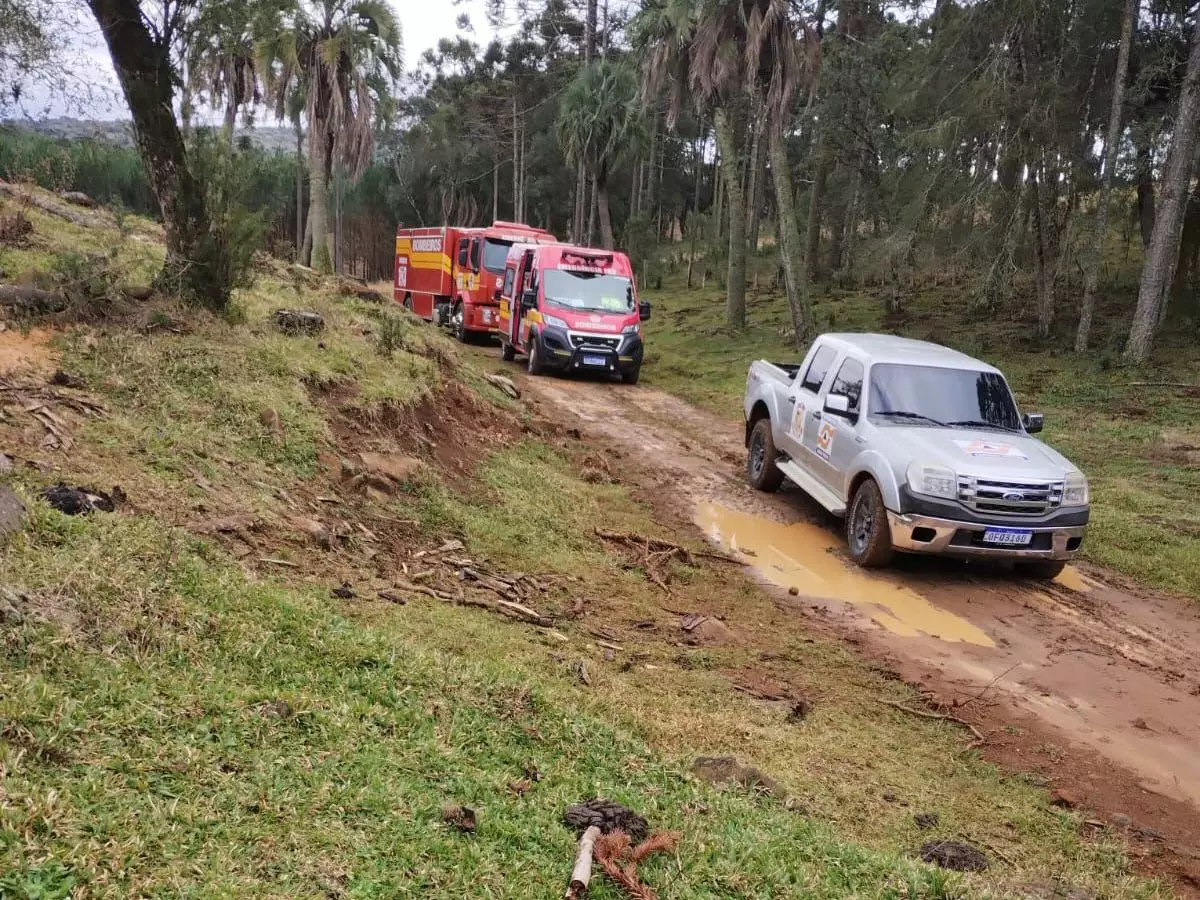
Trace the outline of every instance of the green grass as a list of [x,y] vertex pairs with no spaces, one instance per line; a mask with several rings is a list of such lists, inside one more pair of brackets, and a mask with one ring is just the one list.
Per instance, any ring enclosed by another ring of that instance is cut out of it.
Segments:
[[[814,638],[736,570],[696,566],[677,570],[672,605],[725,615],[740,639],[728,647],[683,648],[657,588],[593,538],[594,524],[654,533],[656,514],[621,485],[587,483],[580,451],[482,433],[462,438],[481,461],[471,483],[443,481],[435,470],[387,502],[350,499],[320,514],[329,522],[412,521],[371,546],[351,537],[326,550],[269,527],[248,559],[234,558],[238,543],[199,539],[178,527],[195,519],[249,512],[279,523],[301,502],[346,490],[322,463],[351,451],[328,418],[332,405],[362,425],[357,440],[385,450],[392,439],[378,416],[459,380],[499,405],[504,403],[431,327],[382,325],[381,310],[266,276],[238,299],[240,323],[173,309],[185,332],[143,332],[119,322],[60,336],[63,368],[80,375],[108,415],[77,423],[71,454],[54,454],[52,473],[21,465],[10,479],[30,507],[30,522],[0,553],[0,583],[26,591],[25,618],[0,630],[0,897],[531,897],[562,892],[575,839],[558,821],[565,805],[596,793],[616,798],[684,836],[677,856],[647,863],[643,872],[664,898],[1011,896],[1027,881],[1056,882],[1114,897],[1165,897],[1167,888],[1136,876],[1119,840],[1050,805],[1044,787],[981,761],[957,728],[888,711],[879,698],[917,702],[911,691],[832,641]],[[459,536],[471,556],[506,568],[556,576],[562,588],[536,605],[554,615],[578,596],[589,597],[584,620],[557,620],[554,634],[416,595],[405,607],[371,601],[375,582],[393,582],[411,551]],[[57,480],[127,488],[133,505],[122,514],[70,520],[33,498],[37,487]],[[704,785],[686,773],[696,755],[737,755],[778,779],[789,800]],[[952,876],[915,861],[915,849],[932,836],[973,840],[994,858],[985,875]],[[785,710],[734,691],[730,683],[751,670],[787,683],[814,702],[803,724],[788,723]],[[279,336],[268,322],[271,308],[315,307],[330,325],[320,340]],[[0,441],[20,459],[47,456],[16,416],[0,421]],[[482,825],[475,836],[458,835],[441,822],[446,802],[476,807]],[[508,789],[529,763],[545,776],[524,796]],[[343,578],[358,585],[364,600],[338,603],[328,589]],[[914,812],[937,812],[942,823],[935,835],[917,829]],[[624,649],[608,660],[593,633],[603,627]],[[299,567],[264,571],[259,554],[292,559]],[[280,413],[282,435],[263,422],[266,408]],[[600,880],[592,896],[612,900],[617,890]]]
[[[1024,409],[1045,412],[1045,440],[1071,458],[1089,477],[1093,498],[1093,523],[1085,549],[1086,557],[1153,586],[1200,597],[1200,508],[1193,502],[1200,490],[1200,390],[1131,386],[1130,382],[1161,381],[1196,383],[1200,351],[1179,329],[1167,328],[1152,363],[1137,370],[1120,366],[1116,347],[1128,318],[1118,286],[1102,297],[1095,351],[1079,356],[1061,351],[1070,344],[1073,317],[1063,289],[1059,328],[1050,342],[1036,339],[1032,322],[1017,309],[1023,294],[1013,300],[1014,307],[987,314],[970,313],[971,284],[921,287],[907,298],[903,316],[888,318],[878,291],[819,287],[813,303],[818,330],[880,331],[936,341],[983,358],[1005,371]],[[687,291],[676,274],[658,291],[647,292],[655,313],[647,328],[648,360],[643,381],[739,421],[746,373],[753,359],[796,361],[804,354],[789,343],[787,309],[781,292],[750,292],[747,330],[734,334],[725,327],[722,293],[714,286]]]

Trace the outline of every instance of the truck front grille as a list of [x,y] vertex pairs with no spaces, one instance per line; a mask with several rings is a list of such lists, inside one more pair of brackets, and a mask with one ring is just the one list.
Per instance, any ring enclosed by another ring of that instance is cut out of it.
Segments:
[[1060,507],[1063,499],[1064,482],[1031,482],[1003,481],[963,476],[958,478],[958,500],[969,508],[980,512],[1014,516],[1042,516]]
[[620,337],[604,337],[589,335],[572,334],[570,337],[573,347],[580,349],[589,348],[595,349],[616,351],[620,343]]

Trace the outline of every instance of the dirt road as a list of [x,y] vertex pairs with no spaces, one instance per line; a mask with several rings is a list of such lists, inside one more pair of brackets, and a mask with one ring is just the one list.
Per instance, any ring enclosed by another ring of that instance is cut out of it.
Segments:
[[633,477],[718,544],[740,553],[778,604],[794,611],[803,627],[835,632],[977,726],[984,735],[983,753],[1000,762],[1045,774],[1051,787],[1065,787],[1098,816],[1125,829],[1181,883],[1200,887],[1200,605],[1139,590],[1111,573],[1090,568],[1070,569],[1050,586],[1016,579],[1012,572],[952,561],[907,557],[886,573],[865,573],[847,561],[838,524],[795,488],[771,496],[755,492],[744,483],[742,428],[653,389],[556,378],[522,378],[523,387],[543,416],[580,425],[586,439],[621,447],[640,471]]

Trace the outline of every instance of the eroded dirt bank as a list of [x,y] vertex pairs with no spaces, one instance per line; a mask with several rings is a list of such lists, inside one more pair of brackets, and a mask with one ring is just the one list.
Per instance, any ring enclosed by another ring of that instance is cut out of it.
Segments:
[[1147,868],[1173,876],[1186,891],[1200,885],[1200,606],[1138,589],[1112,573],[1087,567],[1072,568],[1050,586],[1018,580],[1007,570],[909,556],[885,573],[864,573],[847,562],[837,524],[794,488],[770,497],[750,490],[742,477],[743,448],[740,427],[655,390],[556,378],[523,378],[522,386],[542,415],[581,426],[585,439],[621,448],[632,465],[622,474],[677,527],[690,520],[713,542],[740,553],[778,605],[796,614],[798,625],[834,633],[920,688],[938,709],[972,723],[983,737],[977,744],[989,759],[1043,775],[1069,802],[1093,811],[1096,826],[1115,824],[1142,850]]

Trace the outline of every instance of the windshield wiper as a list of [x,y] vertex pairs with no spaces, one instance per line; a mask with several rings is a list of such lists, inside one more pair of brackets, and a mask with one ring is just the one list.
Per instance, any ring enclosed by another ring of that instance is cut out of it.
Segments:
[[936,426],[945,427],[946,423],[940,421],[919,413],[907,411],[890,411],[881,411],[874,414],[883,417],[891,417],[923,421]]
[[987,428],[1009,432],[1016,432],[1019,430],[996,423],[979,420],[962,420],[960,421],[953,421],[945,424],[950,426],[973,427]]

